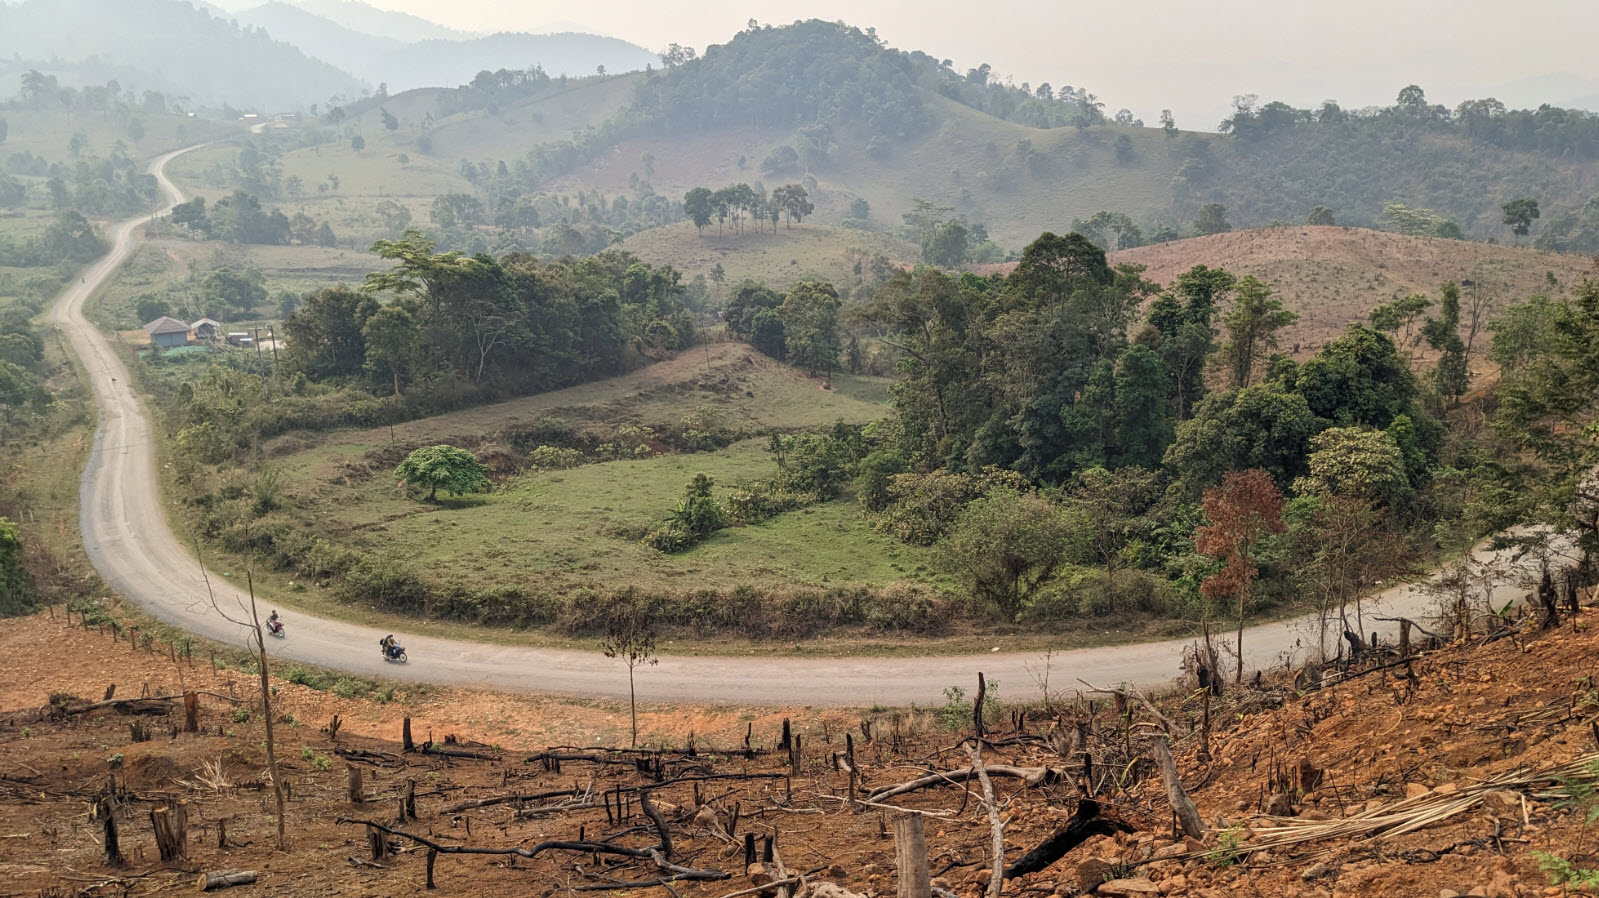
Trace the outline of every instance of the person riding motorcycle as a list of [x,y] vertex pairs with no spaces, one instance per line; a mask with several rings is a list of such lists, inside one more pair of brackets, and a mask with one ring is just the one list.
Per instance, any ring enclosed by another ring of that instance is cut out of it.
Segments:
[[385,657],[393,657],[396,641],[393,635],[389,634],[380,641],[380,646]]
[[283,628],[278,612],[274,609],[270,613],[267,624],[269,630],[275,633],[281,632]]

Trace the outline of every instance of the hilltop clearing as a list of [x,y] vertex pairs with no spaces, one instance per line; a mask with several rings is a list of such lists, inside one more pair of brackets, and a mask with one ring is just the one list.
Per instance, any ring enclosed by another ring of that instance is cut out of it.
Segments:
[[1534,293],[1559,298],[1594,272],[1592,260],[1581,256],[1544,252],[1522,247],[1413,236],[1359,228],[1291,226],[1231,232],[1127,250],[1112,254],[1112,262],[1146,265],[1145,277],[1168,286],[1197,263],[1222,268],[1240,275],[1252,275],[1270,285],[1283,304],[1301,314],[1298,322],[1284,329],[1280,344],[1301,356],[1311,354],[1354,322],[1363,321],[1374,306],[1416,293],[1435,294],[1442,282],[1472,283],[1488,304],[1490,316]]

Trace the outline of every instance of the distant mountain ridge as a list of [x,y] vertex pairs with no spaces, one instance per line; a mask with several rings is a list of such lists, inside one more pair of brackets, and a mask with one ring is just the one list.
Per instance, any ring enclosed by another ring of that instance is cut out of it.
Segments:
[[184,0],[27,0],[17,5],[0,5],[0,57],[6,70],[21,71],[35,67],[47,73],[61,73],[65,83],[73,83],[79,73],[115,70],[123,81],[144,90],[157,90],[205,105],[229,104],[270,110],[298,108],[359,92],[361,86],[353,76],[326,62],[310,58],[297,47],[275,40],[264,31],[239,25]]

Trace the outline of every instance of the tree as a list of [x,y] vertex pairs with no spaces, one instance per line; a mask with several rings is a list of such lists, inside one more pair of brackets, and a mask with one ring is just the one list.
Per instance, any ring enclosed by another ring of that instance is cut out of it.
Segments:
[[1531,198],[1518,198],[1502,204],[1502,221],[1518,239],[1529,234],[1533,221],[1540,217],[1538,200]]
[[607,658],[622,659],[628,668],[632,733],[632,746],[637,747],[638,733],[636,703],[635,670],[642,665],[654,665],[659,663],[654,651],[657,635],[655,623],[648,613],[631,600],[620,600],[612,603],[605,635],[599,645]]
[[1423,329],[1423,335],[1431,347],[1440,353],[1434,374],[1434,384],[1439,395],[1455,405],[1469,387],[1469,371],[1466,346],[1459,334],[1461,312],[1458,286],[1451,281],[1443,285],[1439,319],[1429,319]]
[[969,255],[969,231],[959,220],[950,220],[940,224],[927,242],[923,244],[923,255],[925,260],[931,264],[947,268],[954,268],[963,264]]
[[1231,227],[1226,218],[1226,208],[1224,204],[1212,202],[1202,206],[1194,222],[1195,229],[1202,235],[1211,235],[1230,231]]
[[1196,551],[1223,561],[1224,567],[1201,582],[1201,591],[1207,598],[1234,597],[1236,601],[1238,667],[1234,683],[1241,683],[1244,669],[1243,632],[1251,585],[1258,571],[1254,556],[1256,545],[1266,534],[1282,532],[1283,497],[1267,473],[1257,469],[1228,473],[1220,486],[1205,490],[1202,505],[1208,523],[1195,531]]
[[1335,224],[1335,220],[1333,211],[1327,207],[1322,205],[1317,205],[1308,214],[1306,223],[1309,225],[1324,226],[1331,226]]
[[773,210],[781,210],[787,219],[789,228],[796,221],[803,221],[804,217],[814,212],[814,205],[809,201],[808,194],[804,187],[798,184],[791,184],[777,188],[772,195]]
[[4,517],[0,517],[0,614],[9,616],[23,613],[33,606],[32,581],[25,564],[24,548],[17,524]]
[[1175,138],[1179,132],[1172,113],[1170,109],[1162,109],[1160,115],[1159,119],[1163,132],[1168,139]]
[[396,131],[399,126],[399,122],[397,118],[384,107],[380,107],[379,113],[381,122],[384,128],[389,131]]
[[164,316],[170,315],[171,309],[168,302],[152,294],[146,294],[136,298],[136,314],[141,322],[150,322]]
[[1409,489],[1403,451],[1389,433],[1364,427],[1335,427],[1313,436],[1309,441],[1310,453],[1307,460],[1308,473],[1295,482],[1295,489],[1299,494],[1356,499],[1371,504],[1391,504]]
[[836,291],[831,284],[819,282],[802,282],[794,286],[775,312],[782,324],[785,350],[788,359],[795,364],[805,366],[812,375],[823,369],[829,373],[838,366],[840,349],[836,315],[841,304]]
[[378,300],[367,294],[340,286],[323,289],[307,295],[298,308],[284,320],[285,342],[285,362],[289,367],[317,380],[339,377],[352,377],[361,374],[366,358],[364,328],[367,321],[379,308]]
[[849,208],[849,216],[859,221],[866,221],[870,216],[870,203],[863,197],[855,197],[851,202]]
[[1220,360],[1231,386],[1238,388],[1249,387],[1257,364],[1277,345],[1277,331],[1299,319],[1297,313],[1285,309],[1280,300],[1273,298],[1271,288],[1251,276],[1246,276],[1237,283],[1234,306],[1222,317],[1227,339],[1220,351]]
[[696,187],[686,193],[683,203],[684,211],[696,227],[698,232],[703,236],[703,229],[711,223],[713,216],[712,191],[705,187]]
[[414,450],[395,470],[394,474],[407,484],[427,487],[429,491],[425,501],[435,501],[436,493],[440,487],[455,495],[487,491],[491,485],[487,475],[490,471],[469,451],[448,445],[435,445]]
[[265,275],[254,267],[241,271],[223,267],[210,272],[202,282],[202,293],[209,311],[222,314],[222,310],[237,310],[247,317],[253,314],[255,308],[267,301],[268,293],[264,285]]
[[1029,596],[1050,578],[1063,560],[1072,531],[1059,508],[1042,496],[1002,488],[968,504],[957,519],[951,533],[941,545],[943,562],[954,572],[961,576],[977,596],[994,603],[1007,620],[1014,621]]
[[1140,530],[1147,528],[1146,513],[1158,497],[1159,474],[1155,472],[1133,467],[1110,471],[1100,466],[1081,471],[1067,493],[1066,506],[1082,517],[1087,555],[1105,570],[1107,593],[1113,606],[1115,601],[1115,574],[1121,563],[1124,549]]
[[362,331],[365,348],[365,369],[372,374],[385,370],[391,375],[395,395],[399,397],[401,375],[413,353],[419,331],[414,318],[403,306],[389,305],[379,309],[367,319]]
[[352,138],[351,145],[352,149],[358,153],[364,150],[366,146],[365,138],[361,135],[357,135]]

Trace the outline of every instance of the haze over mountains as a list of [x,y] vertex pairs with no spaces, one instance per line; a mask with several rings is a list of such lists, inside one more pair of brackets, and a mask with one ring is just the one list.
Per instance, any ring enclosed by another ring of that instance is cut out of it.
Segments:
[[659,61],[653,52],[618,39],[588,34],[468,33],[349,0],[270,0],[231,11],[206,3],[183,0],[27,0],[0,6],[0,94],[15,95],[22,73],[35,68],[71,87],[113,80],[145,90],[155,90],[205,106],[229,105],[269,111],[296,109],[350,99],[385,83],[391,91],[464,84],[482,69],[541,67],[552,76],[634,71]]

